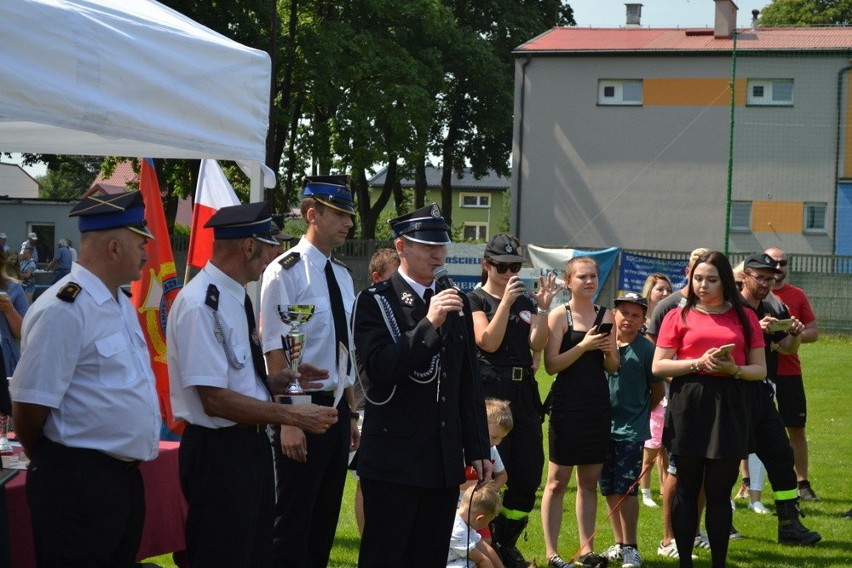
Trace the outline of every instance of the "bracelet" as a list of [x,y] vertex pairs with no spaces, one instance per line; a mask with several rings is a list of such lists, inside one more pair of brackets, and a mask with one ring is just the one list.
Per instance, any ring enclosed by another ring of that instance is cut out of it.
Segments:
[[699,372],[699,368],[698,367],[694,361],[693,360],[690,364],[690,369],[692,373],[697,373]]
[[546,315],[550,313],[550,308],[544,308],[538,307],[537,310],[538,315]]
[[740,379],[742,378],[741,373],[742,370],[740,366],[737,366],[737,369],[734,375],[733,376],[734,379]]

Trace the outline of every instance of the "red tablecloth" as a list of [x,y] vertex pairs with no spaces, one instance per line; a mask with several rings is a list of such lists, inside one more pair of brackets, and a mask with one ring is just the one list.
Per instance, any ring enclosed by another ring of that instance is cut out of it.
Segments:
[[[181,552],[185,550],[184,524],[188,508],[179,485],[178,470],[178,442],[164,442],[160,443],[159,456],[153,461],[139,464],[145,487],[146,515],[141,544],[137,560],[174,552]],[[9,532],[11,547],[12,566],[19,568],[35,567],[34,545],[32,535],[30,513],[25,494],[26,471],[22,471],[6,485],[9,515]]]

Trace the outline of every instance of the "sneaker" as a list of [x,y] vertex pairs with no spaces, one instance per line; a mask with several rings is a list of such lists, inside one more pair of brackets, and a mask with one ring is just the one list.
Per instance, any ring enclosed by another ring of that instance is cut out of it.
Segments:
[[606,558],[611,561],[617,561],[622,559],[622,554],[623,548],[621,544],[616,543],[604,551],[602,555]]
[[650,508],[658,508],[659,506],[653,499],[653,498],[647,495],[643,495],[642,499],[642,503],[646,506]]
[[763,503],[759,501],[755,501],[748,505],[748,509],[756,513],[761,514],[768,514],[771,512],[763,504]]
[[594,568],[607,568],[608,564],[608,559],[605,557],[594,552],[591,552],[578,558],[578,566],[584,566]]
[[630,545],[622,548],[622,568],[639,568],[643,565],[643,560],[638,550]]
[[740,540],[744,538],[744,534],[743,536],[732,524],[731,529],[729,535],[729,540]]
[[735,496],[735,499],[749,499],[750,495],[749,490],[749,486],[745,482],[741,482],[740,487],[738,491]]
[[548,558],[547,563],[547,568],[573,568],[574,565],[567,562],[563,559],[557,554],[555,554]]
[[[661,540],[657,550],[657,554],[664,557],[676,559],[679,559],[679,553],[676,546],[676,542],[673,538],[668,545],[664,545]],[[693,560],[697,560],[699,557],[693,553],[691,556]]]
[[848,519],[852,519],[852,509],[848,510],[843,516],[843,517]]
[[798,489],[798,495],[801,501],[810,501],[817,502],[822,501],[813,490],[808,482],[804,482],[805,484]]
[[706,535],[702,530],[695,538],[694,544],[694,548],[698,548],[708,550],[710,549],[710,544]]

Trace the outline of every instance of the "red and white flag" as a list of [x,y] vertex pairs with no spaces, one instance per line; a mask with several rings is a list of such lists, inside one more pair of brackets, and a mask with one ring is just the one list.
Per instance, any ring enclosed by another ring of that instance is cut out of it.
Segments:
[[239,200],[216,160],[210,159],[203,159],[201,163],[193,210],[187,264],[201,269],[212,256],[213,244],[213,230],[203,227],[207,222],[220,208],[240,204]]

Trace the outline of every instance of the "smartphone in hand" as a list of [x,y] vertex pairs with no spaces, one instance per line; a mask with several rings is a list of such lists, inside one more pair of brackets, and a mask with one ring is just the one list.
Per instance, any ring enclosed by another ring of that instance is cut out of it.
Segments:
[[724,357],[728,355],[734,348],[736,344],[728,344],[721,346],[717,349],[719,350],[715,356],[716,357]]
[[612,323],[601,323],[597,329],[597,335],[608,335],[611,333],[613,325]]

